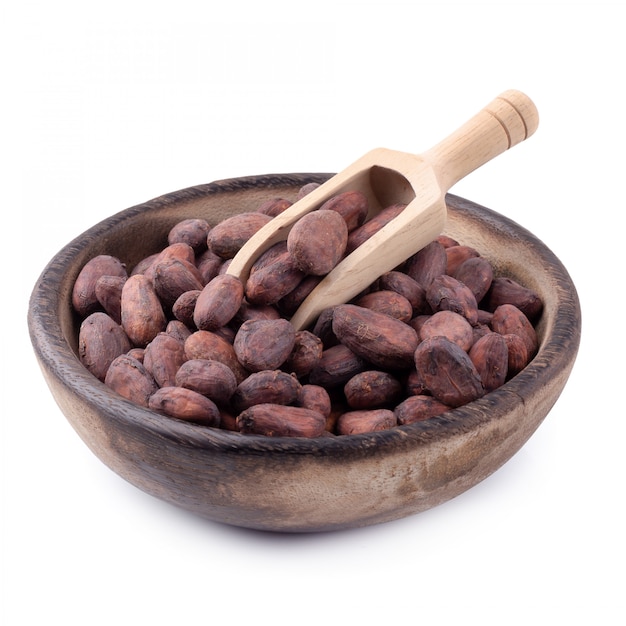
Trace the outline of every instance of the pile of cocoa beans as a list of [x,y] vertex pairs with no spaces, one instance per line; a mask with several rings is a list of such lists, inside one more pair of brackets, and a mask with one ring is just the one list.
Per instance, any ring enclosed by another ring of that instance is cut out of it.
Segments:
[[[475,249],[442,235],[394,270],[386,273],[350,302],[325,310],[308,330],[296,331],[288,319],[320,280],[343,258],[405,208],[401,203],[387,207],[368,220],[368,199],[357,190],[339,193],[295,224],[286,241],[274,245],[255,262],[245,283],[226,272],[230,261],[245,242],[265,224],[292,204],[281,198],[269,200],[253,211],[237,214],[213,226],[203,219],[183,219],[169,231],[167,245],[129,270],[121,259],[104,254],[92,258],[82,269],[75,282],[71,303],[81,319],[78,342],[80,362],[97,378],[129,401],[175,418],[246,434],[307,437],[338,436],[377,431],[428,419],[472,401],[502,385],[527,365],[539,348],[535,327],[544,304],[534,291],[507,277],[495,276],[491,264]],[[301,188],[298,199],[317,186],[313,184]]]

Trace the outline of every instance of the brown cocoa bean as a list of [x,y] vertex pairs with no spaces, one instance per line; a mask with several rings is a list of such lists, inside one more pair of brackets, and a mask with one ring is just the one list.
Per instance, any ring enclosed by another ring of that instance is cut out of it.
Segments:
[[415,352],[415,365],[429,392],[439,401],[452,407],[458,407],[482,396],[485,392],[479,374],[466,352],[455,343],[443,337],[434,337],[420,343]]
[[304,384],[300,388],[296,402],[297,406],[310,409],[320,413],[326,418],[330,416],[332,408],[331,398],[327,390],[318,385]]
[[236,377],[239,383],[249,374],[238,360],[232,344],[226,339],[215,332],[199,330],[191,334],[187,339],[184,345],[186,360],[198,359],[215,360],[221,362],[232,370]]
[[79,358],[82,364],[97,378],[101,381],[105,380],[106,373],[110,365],[115,358],[131,349],[131,343],[124,329],[104,312],[96,311],[85,318],[79,327],[78,346]]
[[213,427],[219,426],[220,420],[220,413],[215,403],[205,396],[192,390],[181,387],[162,387],[149,398],[149,408],[175,418]]
[[158,386],[153,378],[140,361],[132,356],[130,351],[128,354],[121,355],[114,359],[107,371],[104,382],[107,386],[120,395],[130,401],[140,406],[148,407],[149,403],[149,398],[158,390]]
[[468,351],[474,342],[473,328],[466,318],[459,314],[452,311],[443,310],[435,313],[427,318],[420,327],[419,334],[421,341],[439,336],[444,337],[455,343],[465,351]]
[[363,224],[349,233],[346,249],[346,254],[350,253],[370,238],[404,210],[406,204],[398,204],[389,205],[372,217]]
[[103,310],[115,320],[118,324],[121,323],[121,294],[123,286],[127,279],[127,276],[117,276],[103,275],[96,281],[95,290],[95,295]]
[[395,407],[394,412],[399,425],[405,425],[435,417],[447,411],[451,410],[451,407],[428,395],[420,394],[411,396],[407,398]]
[[421,395],[428,391],[427,390],[419,372],[415,368],[408,373],[406,378],[405,387],[406,393],[409,395]]
[[322,386],[327,389],[333,389],[344,385],[354,375],[366,369],[367,365],[365,361],[346,346],[342,344],[337,344],[324,350],[318,363],[313,369],[309,375],[309,383],[316,384]]
[[424,289],[428,289],[433,279],[446,273],[447,261],[446,248],[436,240],[427,245],[408,259],[404,266],[405,273],[420,284]]
[[185,292],[203,289],[204,285],[202,281],[202,277],[195,265],[185,260],[176,257],[158,261],[153,268],[152,278],[155,290],[164,307],[170,309],[178,298]]
[[293,374],[299,379],[301,379],[309,374],[319,363],[321,359],[324,347],[321,339],[308,330],[296,331],[294,339],[294,345],[291,352],[281,368],[285,371]]
[[217,276],[203,288],[197,299],[193,316],[193,320],[196,327],[201,330],[213,331],[226,325],[232,320],[239,310],[244,298],[244,288],[242,282],[236,277],[229,274],[223,274]]
[[202,359],[192,359],[184,362],[177,371],[175,377],[175,385],[193,390],[209,398],[221,407],[229,402],[237,387],[237,379],[231,369],[219,361]]
[[353,409],[364,409],[383,408],[398,401],[402,393],[402,386],[399,380],[387,372],[373,370],[369,370],[364,372],[357,374],[348,381],[344,387],[344,392],[348,405]]
[[250,407],[239,414],[236,421],[239,431],[245,434],[254,434],[275,437],[299,437],[314,438],[323,434],[326,422],[325,418],[317,411],[302,407],[288,406],[269,403],[265,403]]
[[153,261],[143,272],[151,281],[154,281],[154,274],[155,270],[158,265],[171,259],[179,259],[191,265],[195,265],[195,252],[187,243],[180,242],[176,243],[170,244],[157,254]]
[[189,244],[197,255],[207,249],[207,238],[211,227],[206,220],[197,218],[189,218],[180,221],[171,228],[168,234],[168,244],[181,243]]
[[508,378],[512,377],[524,369],[529,361],[528,349],[523,339],[519,336],[515,334],[504,334],[502,336],[507,344],[508,356]]
[[418,343],[417,333],[411,326],[381,313],[350,304],[338,305],[334,310],[332,327],[335,334],[340,341],[356,354],[376,367],[383,369],[397,370],[411,366],[413,362],[413,355]]
[[197,300],[202,290],[200,289],[195,289],[183,293],[177,298],[172,306],[172,313],[177,320],[185,324],[190,329],[195,329],[194,314]]
[[361,410],[349,411],[340,415],[337,421],[336,430],[338,435],[348,435],[361,434],[391,429],[397,425],[397,421],[393,411],[389,409],[372,409],[368,410]]
[[445,234],[442,234],[435,238],[435,240],[446,248],[460,245],[457,240],[450,236]]
[[296,199],[300,200],[311,192],[319,187],[321,183],[316,182],[312,182],[304,185],[299,189]]
[[445,248],[447,259],[446,271],[445,273],[451,276],[455,276],[456,273],[461,264],[465,261],[472,258],[477,258],[480,256],[477,250],[469,246],[460,244],[458,245]]
[[494,310],[491,322],[492,330],[502,335],[511,334],[517,334],[524,342],[527,349],[529,359],[533,357],[537,351],[538,347],[538,339],[537,334],[532,324],[523,312],[515,306],[511,304],[502,304]]
[[329,307],[321,312],[313,327],[312,332],[322,340],[325,348],[329,348],[339,343],[337,338],[332,330],[332,320],[334,309],[334,307]]
[[175,379],[177,371],[186,360],[184,348],[184,343],[164,331],[156,335],[154,339],[146,346],[145,350],[143,363],[145,367],[160,387],[176,385]]
[[272,305],[264,305],[250,304],[244,299],[233,321],[236,326],[240,325],[246,321],[263,320],[273,320],[280,319],[281,317],[280,313],[276,307]]
[[513,279],[505,277],[498,277],[493,280],[489,291],[487,309],[493,312],[502,304],[511,304],[517,307],[531,322],[535,322],[540,316],[543,309],[543,304],[541,299],[537,293],[533,290],[523,286]]
[[287,252],[287,241],[283,240],[276,243],[263,252],[255,259],[250,268],[249,273],[251,275],[257,271],[265,268]]
[[176,339],[184,344],[187,338],[191,335],[192,331],[189,327],[179,320],[172,320],[167,323],[165,331]]
[[343,256],[347,245],[348,228],[341,214],[333,210],[324,210],[320,209],[306,214],[294,224],[287,238],[287,248],[297,268],[307,275],[323,276],[329,273],[337,264]]
[[231,399],[232,406],[238,413],[254,405],[266,403],[288,405],[296,403],[301,385],[295,377],[279,370],[265,370],[250,374],[246,379],[239,383]]
[[209,283],[215,276],[219,275],[223,264],[224,260],[212,251],[208,249],[196,257],[196,266],[202,279],[202,284],[205,285]]
[[128,356],[134,359],[135,359],[141,363],[143,363],[144,353],[145,355],[145,349],[143,348],[132,348],[125,354]]
[[232,259],[248,239],[272,219],[271,216],[256,212],[244,212],[246,213],[237,214],[226,219],[213,226],[207,237],[207,242],[208,248],[223,259]]
[[478,316],[478,308],[475,296],[469,288],[453,277],[443,274],[434,278],[427,289],[426,296],[428,302],[434,312],[445,310],[456,312],[466,318],[470,324],[476,324]]
[[289,252],[284,252],[269,264],[251,274],[245,284],[245,295],[247,300],[254,304],[273,305],[277,303],[301,282],[305,275],[296,265]]
[[486,392],[493,391],[502,385],[506,381],[508,369],[508,349],[507,344],[503,336],[495,332],[491,332],[478,339],[472,346],[468,353],[471,360],[480,376],[481,381]]
[[480,303],[490,289],[493,279],[493,269],[490,262],[482,257],[476,257],[468,259],[459,266],[454,275],[454,277],[469,288],[474,295],[476,302]]
[[127,278],[127,271],[125,266],[117,257],[103,254],[90,259],[81,269],[74,283],[72,291],[72,304],[74,309],[80,316],[85,317],[92,313],[101,309],[101,305],[96,294],[96,284],[99,278],[103,276],[115,276]]
[[310,275],[303,278],[295,288],[280,299],[277,306],[281,313],[287,317],[291,317],[302,303],[319,283],[323,277],[319,276]]
[[274,320],[250,320],[243,323],[239,328],[234,338],[233,347],[239,361],[249,372],[258,372],[264,370],[276,370],[286,361],[294,348],[296,332],[293,326],[283,318]]
[[368,214],[369,208],[369,202],[366,196],[360,191],[345,191],[334,196],[323,203],[318,210],[331,210],[335,211],[341,215],[346,223],[349,232],[354,230],[364,224]]
[[272,198],[265,201],[257,208],[257,212],[268,215],[273,218],[283,212],[291,206],[292,206],[292,202],[286,199],[280,198]]
[[138,262],[131,270],[130,275],[141,274],[145,274],[153,264],[159,257],[160,253],[158,252],[145,257]]
[[419,283],[403,272],[397,271],[391,271],[382,275],[379,280],[379,290],[389,290],[394,291],[404,296],[410,303],[413,309],[413,314],[425,313],[430,311],[426,299],[426,291]]
[[150,279],[146,275],[137,274],[128,278],[123,287],[121,299],[121,320],[122,326],[132,343],[138,347],[144,347],[160,332],[164,331],[168,323],[159,298]]
[[355,299],[352,303],[358,306],[387,315],[406,323],[413,317],[413,307],[407,298],[397,292],[389,290],[381,290],[368,293]]

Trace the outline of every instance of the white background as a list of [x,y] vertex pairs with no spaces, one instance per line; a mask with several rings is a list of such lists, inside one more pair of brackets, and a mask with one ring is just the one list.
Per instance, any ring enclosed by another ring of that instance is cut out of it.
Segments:
[[[618,2],[414,2],[320,1],[308,3],[79,2],[75,1],[4,3],[0,18],[3,216],[11,221],[3,230],[2,471],[2,569],[0,615],[5,626],[31,625],[256,623],[259,619],[277,624],[516,624],[624,624],[624,438],[623,234],[615,219],[624,213],[624,22]],[[497,473],[455,500],[422,514],[375,527],[329,534],[292,536],[265,534],[204,522],[148,496],[118,478],[87,450],[55,405],[35,362],[25,326],[30,289],[48,260],[73,237],[113,213],[166,192],[222,178],[278,172],[337,172],[374,146],[419,153],[437,142],[500,92],[511,87],[527,92],[537,104],[542,120],[535,136],[457,184],[453,192],[503,213],[538,235],[563,261],[578,287],[583,313],[583,337],[576,367],[559,401],[527,445]]]

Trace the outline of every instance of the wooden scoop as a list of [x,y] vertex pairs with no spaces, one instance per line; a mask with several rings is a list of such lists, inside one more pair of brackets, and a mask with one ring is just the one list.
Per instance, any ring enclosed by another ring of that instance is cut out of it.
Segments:
[[370,216],[393,203],[407,203],[406,209],[341,261],[315,288],[291,318],[291,323],[298,330],[308,327],[324,309],[349,301],[380,276],[396,267],[436,238],[444,229],[447,213],[445,195],[450,188],[469,173],[533,134],[538,125],[538,113],[532,101],[520,91],[510,90],[504,92],[451,135],[420,156],[384,149],[375,149],[298,201],[258,231],[241,249],[231,262],[228,273],[246,281],[253,262],[271,246],[285,239],[294,223],[334,195],[350,190],[358,190],[366,195],[370,203]]

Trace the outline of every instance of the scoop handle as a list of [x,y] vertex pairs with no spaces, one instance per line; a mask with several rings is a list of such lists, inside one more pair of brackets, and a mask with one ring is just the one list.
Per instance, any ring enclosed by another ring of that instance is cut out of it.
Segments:
[[537,128],[539,120],[538,111],[531,99],[522,92],[515,90],[507,90],[501,94],[452,134],[422,155],[432,166],[443,192],[447,192],[453,185],[473,171],[497,156],[531,136]]

